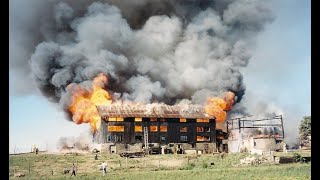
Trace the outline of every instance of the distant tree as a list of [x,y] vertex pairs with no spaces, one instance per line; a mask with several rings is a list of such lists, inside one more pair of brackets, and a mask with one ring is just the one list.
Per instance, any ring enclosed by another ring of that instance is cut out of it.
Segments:
[[299,132],[300,138],[301,139],[306,139],[308,135],[311,135],[311,116],[306,116],[302,118],[304,119],[300,122]]

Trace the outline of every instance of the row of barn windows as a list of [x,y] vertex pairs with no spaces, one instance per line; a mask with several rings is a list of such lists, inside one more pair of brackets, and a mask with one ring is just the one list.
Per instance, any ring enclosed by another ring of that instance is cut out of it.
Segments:
[[[109,116],[108,121],[115,122],[124,121],[124,118],[122,117],[110,117]],[[195,120],[197,121],[195,122],[204,123],[209,123],[209,119],[205,119],[199,118]],[[187,122],[187,119],[185,118],[181,118],[180,117],[179,122]],[[136,117],[135,120],[135,122],[142,122],[142,118],[140,118]],[[157,122],[157,118],[150,118],[150,121],[153,122]],[[159,120],[162,122],[166,122],[166,119],[162,118]]]
[[[107,140],[107,141],[112,142],[117,142],[117,141],[119,142],[123,140],[123,136],[121,135],[108,135]],[[210,141],[210,136],[196,136],[196,138],[198,142],[205,141]],[[187,142],[188,140],[188,136],[186,135],[181,135],[180,138],[180,142]],[[160,140],[163,141],[167,141],[167,136],[163,135],[161,137],[160,135]],[[142,141],[142,136],[135,136],[135,140],[138,141]]]
[[[108,132],[124,132],[124,126],[108,126]],[[210,132],[210,127],[196,127],[196,132]],[[158,126],[149,126],[150,132],[158,132]],[[167,132],[167,126],[161,125],[159,129],[160,129],[160,132]],[[142,132],[142,126],[135,126],[135,132]],[[188,127],[181,127],[179,131],[182,132],[188,132]]]

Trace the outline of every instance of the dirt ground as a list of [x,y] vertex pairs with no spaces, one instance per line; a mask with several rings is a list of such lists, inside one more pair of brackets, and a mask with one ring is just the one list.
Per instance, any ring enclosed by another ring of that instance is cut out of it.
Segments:
[[179,159],[169,159],[165,160],[161,160],[163,161],[157,160],[153,160],[149,163],[155,166],[159,165],[161,166],[174,167],[178,167],[182,166],[185,162],[185,160],[181,159],[183,160]]

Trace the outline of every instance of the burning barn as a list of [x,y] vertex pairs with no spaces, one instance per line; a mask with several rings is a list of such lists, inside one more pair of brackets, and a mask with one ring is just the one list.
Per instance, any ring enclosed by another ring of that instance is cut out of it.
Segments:
[[[103,2],[53,1],[46,3],[35,3],[31,7],[32,13],[25,13],[26,17],[31,14],[30,23],[19,22],[25,18],[17,18],[12,25],[22,36],[31,34],[22,39],[23,43],[18,40],[13,42],[13,47],[20,47],[22,54],[14,56],[19,72],[29,72],[23,77],[32,77],[38,88],[49,100],[57,103],[66,113],[67,119],[77,124],[89,123],[96,142],[104,144],[109,142],[126,148],[141,142],[141,146],[146,142],[169,146],[173,143],[177,144],[177,149],[201,149],[205,152],[213,152],[224,143],[225,133],[217,130],[217,122],[224,123],[227,113],[235,103],[240,103],[245,94],[246,88],[241,70],[247,66],[252,55],[250,48],[253,36],[263,29],[265,25],[274,19],[268,5],[259,1],[183,1],[179,0],[149,1],[108,1]],[[157,102],[173,105],[183,102],[203,105],[208,101],[206,105],[188,113],[178,106],[159,106],[150,110],[148,104],[139,109],[135,106],[116,106],[116,102],[133,102],[147,104]],[[247,108],[241,107],[235,113],[244,114]],[[226,92],[226,97],[215,97]]]
[[101,123],[100,128],[94,135],[94,142],[99,143],[109,144],[107,151],[110,153],[120,153],[124,151],[128,151],[133,150],[132,146],[137,151],[148,148],[150,153],[170,152],[175,153],[193,152],[200,153],[211,153],[217,151],[218,147],[221,143],[221,136],[216,136],[222,132],[216,129],[216,118],[213,116],[206,113],[203,107],[199,106],[183,106],[155,105],[151,104],[147,105],[117,105],[113,104],[108,106],[96,106],[101,117]]
[[183,104],[172,106],[164,104],[155,103],[151,104],[144,104],[127,101],[125,102],[114,99],[103,87],[107,80],[106,75],[100,74],[93,80],[92,87],[92,91],[89,91],[76,85],[69,85],[68,87],[72,94],[71,102],[68,109],[72,115],[72,119],[76,124],[86,123],[90,123],[93,134],[93,141],[101,145],[107,145],[108,147],[100,149],[106,149],[110,153],[120,153],[124,151],[141,151],[143,147],[148,153],[150,148],[151,153],[162,153],[170,151],[176,153],[190,152],[195,153],[211,153],[217,150],[224,151],[225,146],[221,145],[222,141],[225,137],[221,130],[217,130],[215,122],[224,123],[227,115],[227,111],[231,109],[235,101],[235,94],[230,91],[226,92],[220,97],[208,97],[207,103],[203,106],[187,104]]

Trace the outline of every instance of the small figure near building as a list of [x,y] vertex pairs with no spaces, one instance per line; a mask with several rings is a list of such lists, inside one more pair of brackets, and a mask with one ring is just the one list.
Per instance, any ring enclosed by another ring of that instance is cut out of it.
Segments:
[[283,153],[287,153],[287,145],[284,141],[283,144]]
[[105,176],[107,172],[107,166],[108,166],[105,160],[102,164],[102,170],[103,176]]
[[39,151],[38,147],[35,146],[37,145],[33,145],[33,150],[32,148],[33,153],[35,153],[37,155]]

